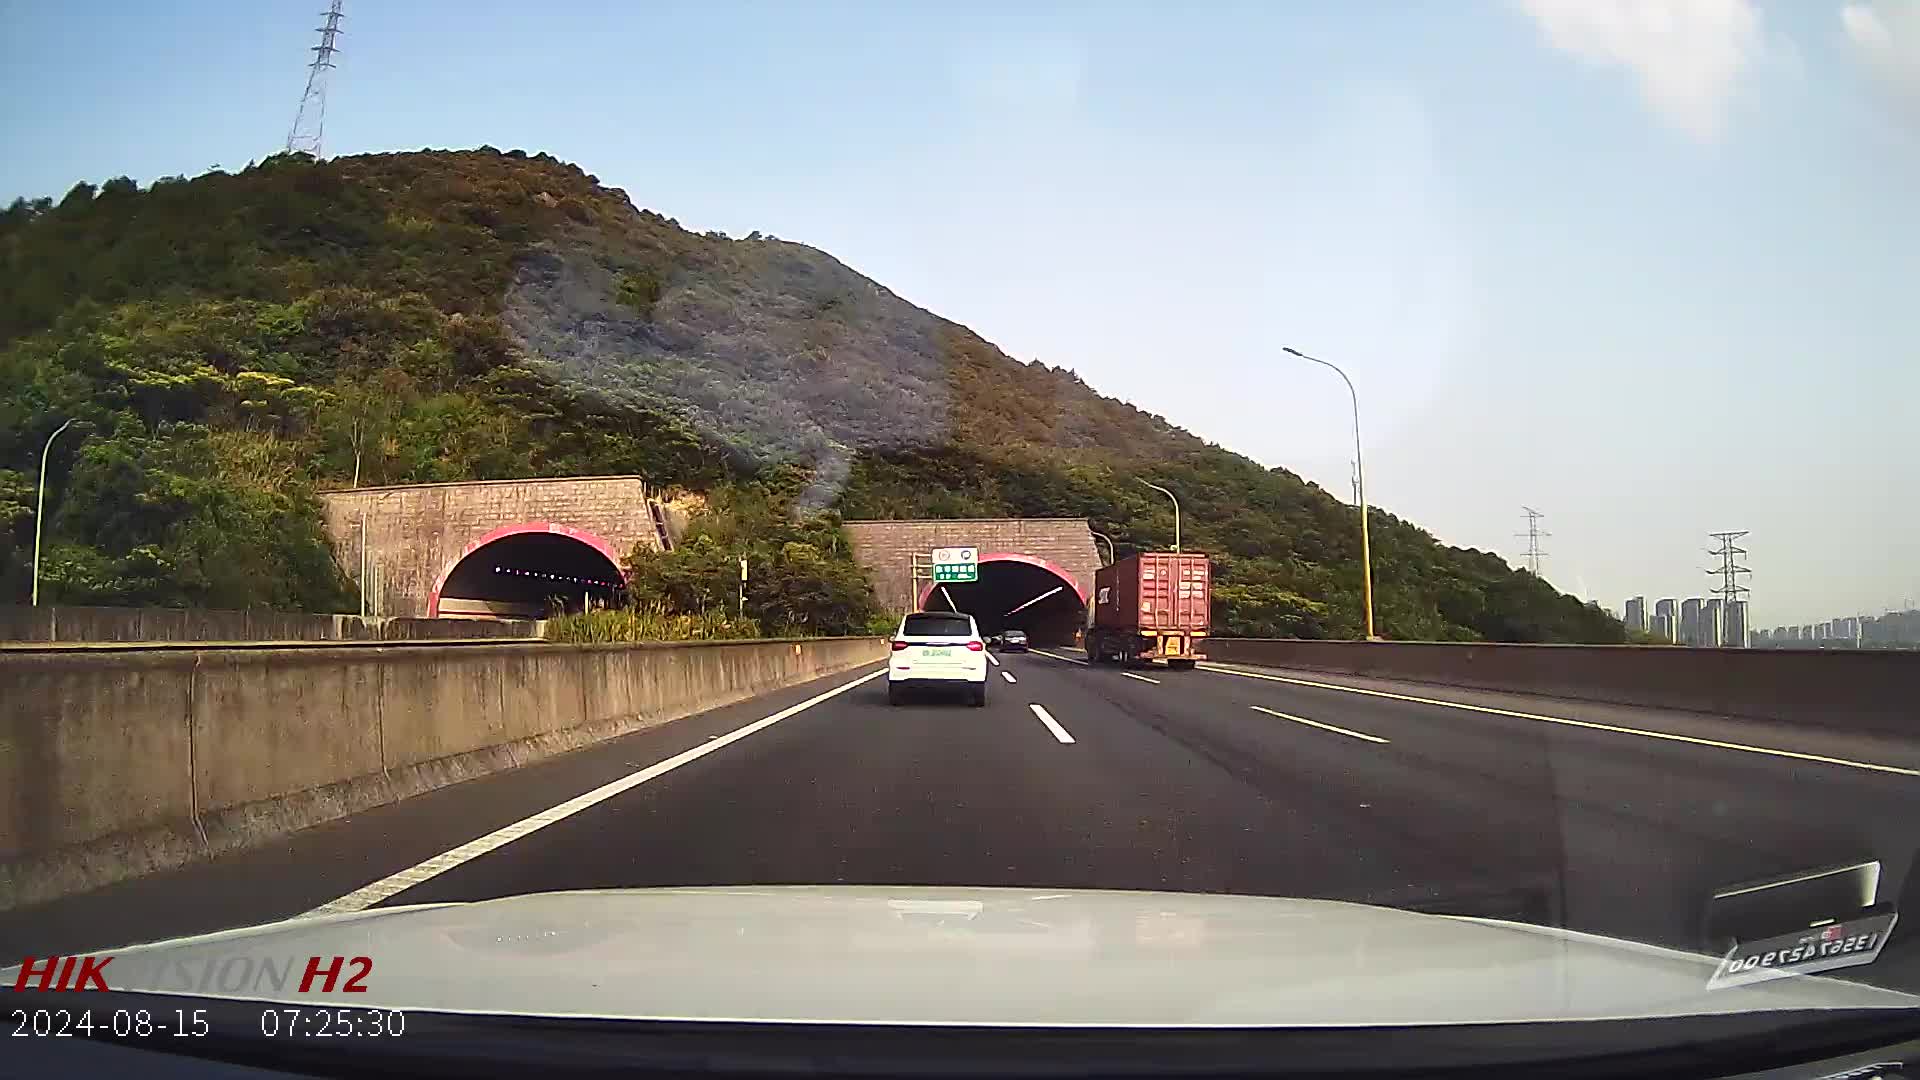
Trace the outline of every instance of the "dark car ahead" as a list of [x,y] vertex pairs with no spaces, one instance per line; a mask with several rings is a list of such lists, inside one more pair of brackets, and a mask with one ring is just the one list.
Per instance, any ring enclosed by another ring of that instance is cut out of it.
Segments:
[[1001,636],[1001,648],[1010,651],[1027,651],[1029,647],[1028,638],[1024,631],[1016,629],[1010,629],[1003,632]]

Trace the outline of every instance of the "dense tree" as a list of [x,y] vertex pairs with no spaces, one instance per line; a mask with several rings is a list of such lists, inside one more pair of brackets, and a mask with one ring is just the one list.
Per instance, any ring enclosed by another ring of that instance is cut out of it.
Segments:
[[642,606],[656,605],[668,612],[737,614],[742,603],[741,559],[747,560],[743,613],[760,627],[782,634],[848,634],[865,632],[880,614],[863,573],[854,560],[836,514],[795,514],[791,496],[763,482],[716,489],[672,553],[637,547],[628,561],[630,598]]

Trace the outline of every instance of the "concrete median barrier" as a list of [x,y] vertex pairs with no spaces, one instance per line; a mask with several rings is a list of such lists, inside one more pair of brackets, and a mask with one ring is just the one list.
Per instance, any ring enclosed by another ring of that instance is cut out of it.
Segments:
[[474,620],[294,613],[281,611],[0,605],[0,642],[82,643],[93,642],[405,641],[540,638],[545,623],[539,620]]
[[1207,653],[1212,661],[1391,679],[1636,706],[1704,712],[1861,732],[1911,736],[1920,734],[1920,652],[1857,650],[1753,650],[1662,647],[1322,641],[1218,638],[1207,641]]
[[161,649],[128,652],[0,653],[0,910],[43,901],[242,848],[376,805],[884,659],[882,639],[837,639],[621,645],[484,644],[452,649],[421,645],[344,648]]

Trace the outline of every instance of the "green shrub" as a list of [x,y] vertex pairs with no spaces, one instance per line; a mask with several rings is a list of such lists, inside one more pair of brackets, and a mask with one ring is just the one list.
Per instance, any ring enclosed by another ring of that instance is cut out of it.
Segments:
[[751,618],[742,619],[724,613],[709,610],[692,613],[673,613],[662,603],[622,609],[605,609],[566,615],[547,620],[546,638],[554,642],[593,643],[750,639],[762,637],[759,625]]
[[616,299],[636,311],[644,318],[651,319],[655,305],[663,294],[664,285],[658,276],[648,270],[638,270],[620,274],[616,280]]

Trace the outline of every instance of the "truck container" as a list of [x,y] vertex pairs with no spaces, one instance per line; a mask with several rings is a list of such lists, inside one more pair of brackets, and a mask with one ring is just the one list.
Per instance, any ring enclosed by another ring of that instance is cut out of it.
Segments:
[[1199,553],[1143,552],[1098,569],[1084,647],[1091,663],[1136,663],[1161,659],[1174,668],[1190,668],[1204,657],[1204,642],[1210,628],[1211,574],[1209,557]]

